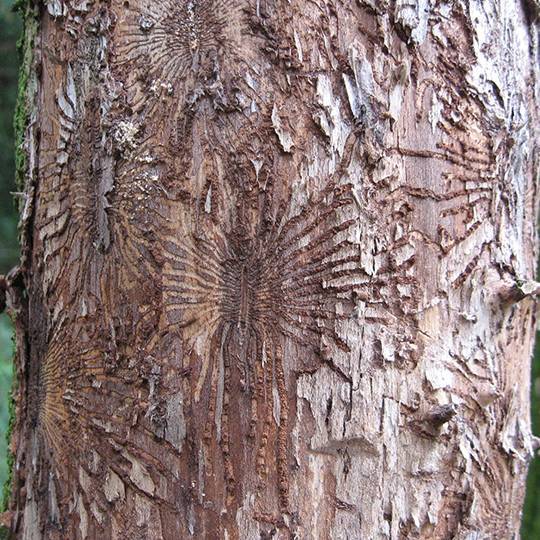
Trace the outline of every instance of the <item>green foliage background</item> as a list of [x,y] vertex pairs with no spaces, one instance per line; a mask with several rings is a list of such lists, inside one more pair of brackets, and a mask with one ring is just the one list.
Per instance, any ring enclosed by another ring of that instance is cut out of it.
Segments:
[[[15,265],[18,257],[17,234],[17,219],[12,195],[15,191],[15,179],[13,117],[17,92],[17,80],[18,60],[16,44],[21,28],[20,18],[12,11],[13,0],[0,0],[0,274],[4,274]],[[13,355],[12,328],[8,316],[0,314],[0,488],[8,476],[6,434],[9,418],[8,406],[12,379],[12,359]],[[531,465],[528,481],[528,494],[524,510],[522,533],[523,540],[540,540],[540,463],[537,457]],[[532,382],[532,402],[533,430],[536,434],[540,433],[540,347],[537,348],[533,365]]]
[[[7,454],[7,443],[5,435],[9,421],[9,415],[8,406],[12,375],[12,359],[11,327],[9,320],[5,314],[0,317],[0,394],[1,398],[0,409],[0,486],[3,485],[8,475],[6,456]],[[0,498],[3,495],[0,489]]]
[[[0,274],[4,274],[15,265],[18,257],[17,232],[17,220],[13,196],[15,189],[13,114],[15,107],[17,91],[18,63],[16,44],[21,30],[20,17],[12,11],[12,2],[8,0],[0,0]],[[8,477],[6,432],[9,421],[9,398],[11,389],[13,348],[11,322],[4,313],[0,318],[0,488]],[[2,490],[0,489],[0,509],[2,505]]]
[[15,192],[13,114],[15,106],[18,63],[17,58],[16,43],[20,33],[20,17],[11,10],[11,2],[7,0],[0,0],[0,194],[0,273],[4,273],[8,269],[12,267],[18,257],[17,238],[17,222],[13,199],[9,194]]
[[[522,540],[540,540],[540,458],[536,457],[531,463],[528,476],[527,489],[527,496],[523,512],[522,531]],[[537,335],[535,353],[532,369],[531,394],[532,430],[535,435],[540,434],[540,333]]]

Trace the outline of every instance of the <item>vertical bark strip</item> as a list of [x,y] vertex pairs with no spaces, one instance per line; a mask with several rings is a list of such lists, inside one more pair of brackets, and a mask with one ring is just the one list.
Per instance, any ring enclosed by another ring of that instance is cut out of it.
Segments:
[[505,292],[534,277],[536,242],[538,103],[537,31],[530,5],[514,0],[401,1],[167,0],[92,1],[48,0],[39,4],[27,134],[27,202],[21,274],[27,294],[19,299],[18,411],[12,527],[18,539],[330,538],[456,539],[517,537],[527,464],[534,450],[528,415],[528,378],[536,308],[529,296],[515,304]]

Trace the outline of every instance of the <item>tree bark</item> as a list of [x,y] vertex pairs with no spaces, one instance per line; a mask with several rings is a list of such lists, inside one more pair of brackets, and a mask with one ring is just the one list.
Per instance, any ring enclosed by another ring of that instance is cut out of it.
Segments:
[[8,299],[17,321],[18,362],[17,418],[13,435],[15,459],[10,516],[15,536],[24,539],[173,539],[184,538],[449,539],[518,538],[527,464],[535,444],[529,428],[529,366],[534,336],[538,133],[537,3],[514,0],[425,1],[139,0],[101,2],[52,0],[27,7],[26,64],[24,83],[26,200],[21,225],[23,246],[21,268],[8,279]]

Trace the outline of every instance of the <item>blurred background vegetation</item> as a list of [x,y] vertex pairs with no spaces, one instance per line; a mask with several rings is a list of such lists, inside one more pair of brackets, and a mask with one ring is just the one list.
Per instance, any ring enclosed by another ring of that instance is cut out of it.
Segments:
[[[18,258],[17,235],[17,218],[12,194],[15,190],[13,115],[17,91],[17,78],[18,62],[16,45],[21,29],[20,17],[12,11],[12,0],[0,0],[0,274],[5,274],[15,265]],[[8,404],[11,389],[13,348],[11,323],[6,314],[0,314],[0,488],[2,487],[8,475],[7,464],[7,449],[6,432],[9,420]],[[2,489],[0,489],[0,508],[2,504]]]
[[[17,220],[13,195],[15,191],[13,117],[17,91],[18,56],[16,50],[16,45],[21,29],[20,19],[12,10],[13,0],[0,0],[0,274],[6,274],[16,263],[18,258],[17,235]],[[4,483],[8,475],[6,458],[7,454],[6,433],[9,420],[8,404],[11,388],[13,347],[11,322],[5,313],[0,318],[0,488]],[[540,540],[540,460],[536,457],[531,466],[528,481],[528,494],[524,510],[522,536],[523,540]],[[532,381],[532,396],[533,430],[535,434],[540,434],[540,351],[537,345],[533,366]]]
[[[527,496],[523,512],[522,529],[522,540],[540,540],[540,457],[536,456],[533,460],[530,466],[527,485]],[[540,332],[537,334],[535,352],[532,367],[531,397],[532,432],[538,436],[540,433]]]

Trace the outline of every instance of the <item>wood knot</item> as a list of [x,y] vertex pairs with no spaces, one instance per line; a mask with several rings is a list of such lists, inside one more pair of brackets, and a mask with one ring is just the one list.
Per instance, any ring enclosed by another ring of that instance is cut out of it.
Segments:
[[424,438],[435,438],[442,434],[442,428],[456,416],[457,412],[457,406],[452,403],[434,407],[426,412],[424,415],[413,421],[410,424],[411,429]]
[[440,406],[434,408],[429,411],[425,417],[424,421],[437,428],[439,428],[450,421],[457,413],[457,408],[455,404],[451,403]]

